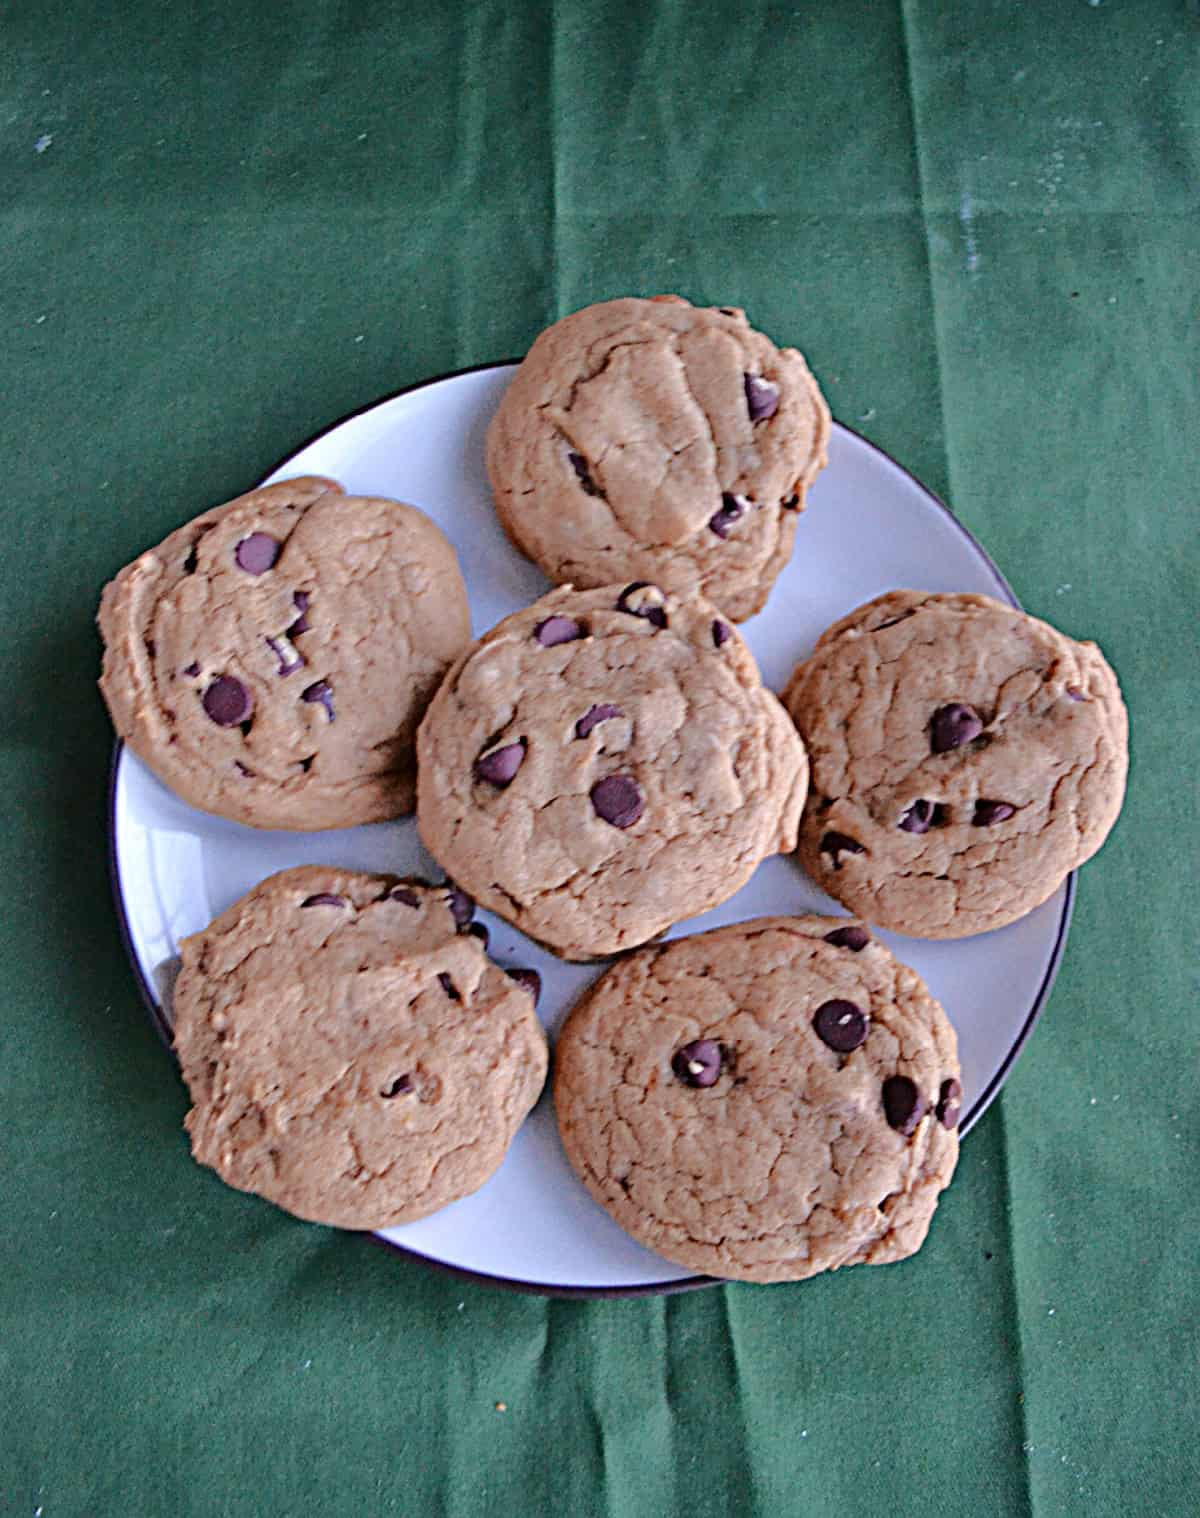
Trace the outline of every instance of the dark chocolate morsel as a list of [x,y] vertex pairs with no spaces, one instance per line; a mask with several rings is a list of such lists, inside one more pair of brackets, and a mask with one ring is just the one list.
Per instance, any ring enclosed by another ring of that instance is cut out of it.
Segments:
[[843,853],[858,854],[865,852],[864,846],[857,841],[837,831],[826,831],[820,841],[819,851],[830,855],[833,869],[840,868],[839,855]]
[[951,703],[936,709],[931,720],[931,748],[934,753],[946,752],[976,739],[983,732],[983,721],[972,706],[961,703]]
[[957,1079],[949,1078],[941,1083],[938,1102],[935,1110],[937,1118],[943,1127],[949,1130],[957,1126],[961,1107],[962,1087]]
[[575,734],[578,739],[585,739],[597,725],[612,718],[617,718],[624,715],[621,709],[614,705],[608,704],[594,704],[588,710],[575,724]]
[[233,676],[222,675],[213,680],[206,688],[201,699],[206,715],[216,724],[223,727],[239,726],[247,720],[253,708],[251,693],[242,682]]
[[812,1019],[813,1028],[819,1038],[831,1049],[839,1053],[850,1053],[865,1041],[868,1031],[868,1018],[854,1002],[842,999],[831,999],[818,1007]]
[[517,967],[506,970],[510,978],[523,987],[532,997],[536,1006],[541,990],[541,976],[535,969],[521,967]]
[[644,810],[644,799],[637,783],[632,777],[625,775],[612,775],[602,779],[591,786],[590,797],[594,811],[599,818],[619,829],[626,829],[637,822]]
[[318,906],[333,906],[342,907],[345,903],[343,898],[337,895],[329,893],[319,893],[305,899],[301,904],[302,909]]
[[390,898],[415,909],[420,909],[420,898],[411,888],[400,886],[393,889],[390,893]]
[[311,704],[322,704],[331,723],[335,720],[332,690],[328,683],[322,680],[314,683],[302,691],[301,698],[304,702]]
[[732,631],[728,624],[718,619],[713,621],[711,629],[714,646],[719,649],[727,642],[731,635]]
[[727,539],[735,522],[742,517],[750,504],[747,497],[727,493],[722,496],[722,506],[709,520],[709,527],[719,538]]
[[184,668],[181,673],[188,678],[194,678],[200,675],[200,664],[194,661]]
[[917,799],[905,812],[897,825],[900,829],[913,834],[925,834],[938,818],[939,808],[931,801],[924,799]]
[[592,477],[587,461],[583,456],[574,451],[568,451],[568,459],[579,481],[581,487],[586,494],[598,497],[602,496],[603,492]]
[[413,1088],[412,1076],[406,1073],[397,1077],[387,1086],[381,1089],[380,1095],[385,1098],[390,1099],[402,1094],[410,1093]]
[[537,624],[534,630],[534,638],[541,646],[548,647],[580,639],[584,636],[584,630],[580,623],[570,618],[556,615],[548,618]]
[[1007,802],[991,800],[976,800],[972,820],[972,826],[990,826],[1008,819],[1015,814],[1016,808]]
[[457,928],[462,931],[473,917],[475,905],[473,899],[456,885],[451,882],[447,882],[447,901]]
[[524,739],[490,751],[476,759],[474,767],[476,777],[499,788],[507,787],[515,777],[525,759],[526,747]]
[[461,996],[450,975],[446,972],[440,972],[437,977],[439,984],[447,996],[453,1001],[461,1001]]
[[481,922],[472,921],[467,927],[465,931],[467,935],[474,936],[481,941],[485,951],[488,946],[490,938],[490,932],[486,925]]
[[854,952],[858,952],[865,948],[870,941],[870,933],[864,926],[852,924],[835,930],[825,935],[825,941],[836,947],[842,947]]
[[744,374],[744,390],[751,423],[769,419],[774,415],[778,407],[780,391],[778,385],[760,376],[748,373]]
[[886,1119],[889,1125],[906,1137],[914,1132],[924,1114],[925,1103],[913,1080],[904,1076],[892,1076],[883,1081],[882,1098]]
[[788,497],[781,502],[781,509],[786,511],[798,509],[800,504],[800,498],[797,492]]
[[665,596],[660,588],[647,582],[633,582],[622,591],[617,603],[617,610],[648,620],[655,627],[660,629],[668,627],[668,618],[665,606]]
[[280,552],[280,544],[275,538],[266,533],[257,531],[239,541],[235,549],[235,560],[239,568],[248,573],[257,576],[271,569],[277,560]]
[[277,658],[277,673],[281,676],[286,676],[297,671],[304,666],[306,661],[292,645],[287,635],[276,637],[266,637],[265,641]]
[[1082,691],[1075,687],[1066,687],[1066,694],[1068,698],[1074,702],[1082,702],[1087,700]]
[[289,636],[293,637],[310,630],[310,626],[307,619],[307,611],[310,599],[309,593],[302,591],[298,591],[293,594],[293,603],[299,615],[287,630]]
[[672,1070],[679,1080],[692,1087],[705,1088],[714,1085],[720,1076],[723,1062],[721,1046],[713,1040],[699,1040],[688,1043],[677,1050],[672,1060]]

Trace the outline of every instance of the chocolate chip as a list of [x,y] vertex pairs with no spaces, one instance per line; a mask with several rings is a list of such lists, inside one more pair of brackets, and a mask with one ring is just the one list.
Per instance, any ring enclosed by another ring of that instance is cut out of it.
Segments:
[[735,522],[742,517],[750,504],[747,497],[727,493],[722,495],[722,506],[709,520],[708,526],[720,539],[727,539]]
[[842,999],[831,999],[818,1007],[812,1019],[812,1025],[818,1037],[831,1049],[840,1053],[848,1053],[859,1047],[866,1039],[868,1030],[868,1018],[854,1002]]
[[972,820],[972,826],[989,826],[1008,819],[1015,814],[1016,808],[1012,805],[1003,801],[987,800],[976,800]]
[[235,759],[233,762],[234,767],[242,777],[253,778],[256,773],[239,761]]
[[534,638],[541,646],[548,647],[554,646],[583,638],[585,634],[582,625],[573,619],[561,616],[552,616],[537,624],[534,630]]
[[293,593],[293,600],[295,608],[300,614],[287,630],[289,636],[293,637],[310,630],[306,614],[309,605],[310,597],[307,592],[300,591]]
[[315,759],[316,755],[310,755],[304,757],[297,761],[303,772],[308,773],[311,769]]
[[653,626],[660,629],[666,628],[668,624],[664,593],[660,588],[647,582],[634,582],[626,587],[618,598],[617,609],[627,613],[650,621]]
[[416,892],[407,887],[400,886],[393,889],[390,893],[390,898],[415,909],[420,909],[420,899]]
[[251,694],[244,684],[235,677],[223,675],[213,680],[203,692],[202,704],[206,714],[215,724],[224,727],[238,726],[246,721],[253,707]]
[[626,829],[637,822],[644,810],[644,801],[640,788],[632,777],[625,775],[612,775],[602,779],[591,786],[590,797],[596,816],[618,829]]
[[447,902],[453,918],[459,931],[463,930],[473,917],[475,906],[473,899],[453,883],[447,882],[448,889],[447,896]]
[[301,904],[302,909],[317,906],[332,906],[341,907],[345,904],[343,898],[337,895],[329,893],[319,893],[305,899]]
[[413,1088],[412,1076],[406,1073],[397,1077],[387,1086],[381,1090],[380,1095],[388,1100],[398,1095],[410,1093]]
[[1087,700],[1082,691],[1075,687],[1066,687],[1065,693],[1069,699],[1075,702],[1082,702]]
[[189,678],[194,678],[199,676],[200,672],[200,664],[194,661],[181,671],[183,675]]
[[796,493],[785,499],[781,502],[781,509],[787,511],[798,510],[800,503],[800,495]]
[[710,1040],[698,1040],[688,1043],[677,1050],[672,1060],[672,1069],[677,1078],[690,1087],[705,1088],[714,1085],[720,1076],[722,1068],[722,1051],[719,1044]]
[[931,747],[934,754],[949,751],[977,738],[983,730],[983,723],[978,713],[970,706],[960,703],[952,703],[936,709],[931,720]]
[[311,704],[321,704],[325,709],[328,719],[332,723],[335,719],[332,690],[326,681],[318,681],[301,691],[301,699],[305,702]]
[[293,646],[285,634],[278,637],[266,637],[265,641],[275,655],[278,661],[277,674],[286,677],[304,667],[306,661]]
[[488,946],[490,938],[490,932],[486,925],[480,922],[470,922],[465,931],[467,935],[475,937],[481,941],[485,951]]
[[819,849],[821,853],[827,853],[832,856],[831,860],[833,869],[840,868],[840,853],[859,854],[865,852],[864,846],[855,840],[837,831],[827,831],[821,838]]
[[280,544],[275,538],[263,532],[254,532],[239,542],[235,549],[235,560],[239,568],[248,573],[257,576],[271,569],[277,560],[280,552]]
[[854,952],[858,952],[865,948],[870,941],[870,933],[866,928],[855,924],[836,929],[825,936],[825,941],[836,947],[842,947]]
[[935,822],[940,821],[941,808],[930,801],[918,798],[905,812],[897,825],[900,829],[913,834],[925,834]]
[[450,975],[446,972],[440,972],[437,977],[439,984],[447,996],[453,1001],[461,1001],[461,996]]
[[573,451],[569,451],[567,456],[583,490],[588,496],[602,497],[603,493],[594,480],[591,475],[587,461],[583,456]]
[[889,1125],[907,1137],[915,1131],[925,1111],[925,1103],[913,1080],[904,1076],[892,1076],[883,1081],[882,1098],[886,1119]]
[[719,649],[726,643],[732,634],[732,630],[728,624],[718,619],[713,621],[711,629],[714,646]]
[[577,738],[585,739],[598,724],[609,719],[624,716],[623,711],[615,705],[607,704],[597,704],[590,707],[586,713],[575,723],[575,734]]
[[938,1102],[935,1110],[937,1119],[943,1127],[949,1130],[957,1126],[961,1105],[962,1087],[957,1079],[949,1078],[941,1083]]
[[525,740],[521,740],[490,751],[476,759],[474,767],[476,777],[499,788],[506,788],[515,777],[523,762],[526,754]]
[[520,985],[532,996],[535,1006],[540,996],[541,986],[541,975],[535,970],[530,968],[519,967],[506,970],[507,975]]
[[744,374],[744,390],[750,418],[752,423],[768,419],[774,415],[778,407],[780,391],[778,385],[760,376],[748,373]]
[[189,575],[194,574],[198,566],[198,546],[199,538],[190,547],[183,563],[183,572]]

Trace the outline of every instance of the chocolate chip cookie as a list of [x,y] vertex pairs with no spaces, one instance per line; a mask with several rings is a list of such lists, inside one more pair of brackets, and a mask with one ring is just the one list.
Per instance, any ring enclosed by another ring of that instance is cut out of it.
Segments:
[[789,556],[807,489],[825,462],[830,425],[829,411],[803,358],[752,329],[740,309],[696,308],[676,296],[623,299],[593,305],[556,323],[538,337],[503,398],[487,434],[487,462],[500,521],[514,544],[557,582],[592,588],[623,578],[643,578],[671,590],[699,590],[736,621],[760,609]]
[[754,920],[639,951],[604,974],[573,1009],[559,1037],[555,1057],[554,1100],[565,1154],[590,1193],[632,1237],[667,1259],[698,1272],[758,1282],[798,1279],[849,1264],[898,1261],[921,1247],[940,1194],[955,1170],[962,1091],[953,1029],[914,971],[899,963],[859,922],[809,916]]
[[479,939],[463,931],[467,918],[457,893],[391,877],[304,866],[268,878],[181,947],[182,965],[174,992],[174,1043],[193,1104],[186,1121],[194,1156],[238,1189],[256,1193],[304,1219],[346,1228],[375,1229],[416,1219],[478,1189],[495,1171],[544,1084],[548,1057],[530,986],[489,962]]
[[801,827],[800,859],[822,888],[857,914],[894,931],[923,938],[953,938],[997,928],[1022,916],[1047,899],[1070,872],[1096,852],[1112,827],[1122,803],[1127,769],[1127,718],[1115,676],[1095,644],[1075,642],[1045,623],[981,595],[896,591],[872,600],[826,630],[809,659],[796,668],[782,697],[809,747],[813,782]]
[[453,550],[437,527],[417,509],[390,500],[347,497],[335,481],[309,477],[261,488],[199,516],[122,570],[104,590],[98,620],[105,647],[101,688],[118,734],[165,783],[192,805],[254,827],[312,830],[354,825],[410,813],[415,799],[414,742],[416,726],[439,680],[470,637],[466,592]]
[[790,849],[805,791],[807,768],[803,747],[776,698],[763,689],[754,660],[728,621],[699,595],[668,595],[654,585],[637,583],[582,591],[559,589],[497,625],[453,666],[429,708],[418,735],[418,825],[423,842],[444,869],[480,902],[570,960],[603,956],[643,943],[679,919],[701,912],[734,894],[766,854]]

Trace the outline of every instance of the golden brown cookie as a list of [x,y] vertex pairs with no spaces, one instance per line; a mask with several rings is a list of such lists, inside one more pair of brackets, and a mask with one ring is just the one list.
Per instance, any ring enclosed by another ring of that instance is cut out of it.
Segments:
[[900,933],[927,938],[954,938],[1003,926],[1043,903],[1069,873],[1099,849],[1121,809],[1127,769],[1127,719],[1115,676],[1095,644],[1075,642],[1045,623],[984,596],[898,591],[879,596],[829,628],[790,679],[782,697],[806,742],[812,766],[812,784],[801,828],[800,859],[821,888],[864,918]]
[[181,946],[182,964],[173,997],[175,1048],[194,1104],[186,1119],[194,1156],[238,1189],[256,1193],[303,1218],[344,1228],[375,1229],[414,1220],[478,1189],[497,1168],[544,1084],[548,1054],[528,983],[491,963],[478,938],[462,931],[463,915],[452,892],[390,877],[303,866],[271,876]]
[[809,916],[753,920],[640,951],[612,967],[585,994],[561,1030],[555,1053],[554,1102],[567,1157],[592,1196],[639,1242],[679,1265],[712,1275],[762,1282],[798,1279],[845,1265],[897,1261],[919,1249],[957,1160],[961,1089],[954,1031],[916,973],[898,962],[862,925],[842,919]]
[[674,296],[651,299],[624,298],[590,306],[557,322],[538,337],[505,395],[487,433],[487,462],[499,517],[511,540],[555,581],[590,588],[623,579],[646,579],[671,590],[698,590],[739,622],[760,608],[791,552],[796,522],[809,486],[825,462],[831,417],[815,381],[798,351],[778,348],[733,308],[698,308]]
[[345,496],[335,481],[307,477],[254,490],[189,522],[121,571],[104,590],[98,620],[105,647],[101,688],[118,734],[185,802],[254,827],[311,830],[348,826],[402,815],[414,808],[414,730],[439,680],[470,637],[466,594],[454,552],[438,528],[417,509],[393,501]]
[[776,698],[762,687],[755,662],[737,633],[703,598],[636,584],[583,591],[559,589],[499,623],[450,670],[418,732],[418,825],[423,843],[448,874],[481,903],[571,960],[607,955],[645,942],[674,922],[706,910],[736,892],[764,856],[791,848],[808,774],[803,747]]

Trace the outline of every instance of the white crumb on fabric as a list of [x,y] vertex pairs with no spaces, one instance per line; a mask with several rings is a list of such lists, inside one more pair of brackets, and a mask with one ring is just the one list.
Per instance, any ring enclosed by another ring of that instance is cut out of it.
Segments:
[[359,134],[356,141],[362,142],[367,140],[368,133],[364,132]]
[[354,339],[355,343],[363,343],[366,334],[357,334]]
[[307,1359],[303,1362],[302,1369],[306,1371],[310,1369],[313,1363],[311,1358]]
[[1056,587],[1056,595],[1061,595],[1069,591],[1073,588],[1071,583],[1067,582]]
[[45,313],[35,318],[35,324],[44,324],[47,318]]
[[877,413],[876,408],[872,407],[863,413],[857,416],[857,420],[861,423],[865,423],[875,418]]
[[464,1310],[465,1306],[465,1302],[461,1302],[457,1304],[457,1308],[456,1310],[460,1312]]
[[34,144],[34,151],[39,154],[44,153],[53,143],[53,134],[45,133],[38,137]]
[[977,243],[974,234],[974,204],[970,192],[964,190],[960,198],[959,219],[963,231],[964,251],[964,266],[967,273],[972,274],[978,271],[979,255]]

